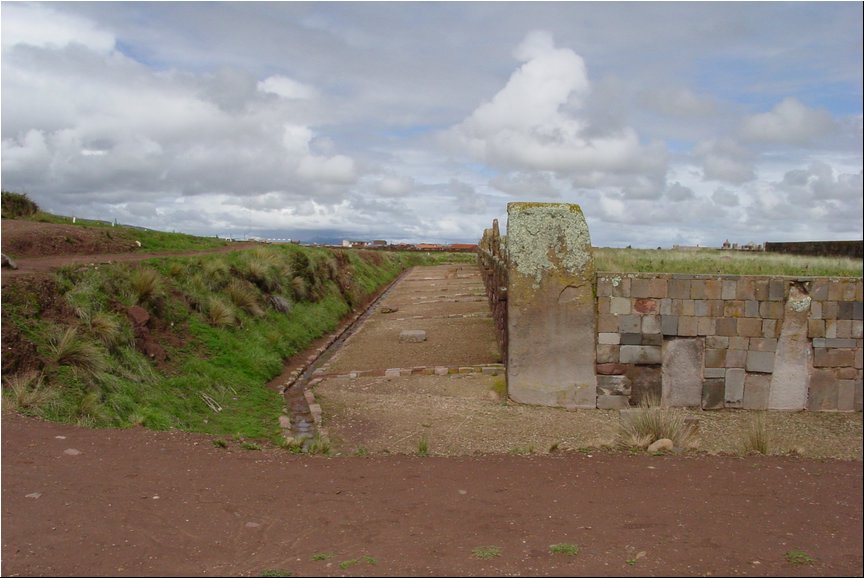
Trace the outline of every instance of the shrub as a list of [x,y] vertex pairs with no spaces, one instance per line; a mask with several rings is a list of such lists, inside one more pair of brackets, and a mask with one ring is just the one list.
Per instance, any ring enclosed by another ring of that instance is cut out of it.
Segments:
[[30,199],[26,194],[4,191],[2,191],[2,218],[7,219],[12,219],[31,216],[35,214],[39,211],[38,205]]
[[236,317],[232,306],[221,299],[212,295],[207,302],[207,319],[210,324],[216,326],[229,326],[235,323]]
[[106,368],[106,360],[102,350],[93,343],[81,338],[76,327],[68,327],[63,332],[56,335],[51,339],[49,346],[53,363],[58,366],[67,366],[92,376]]
[[620,422],[618,436],[618,445],[627,448],[637,447],[645,450],[654,441],[665,438],[672,440],[675,447],[683,448],[695,446],[695,441],[692,437],[692,430],[685,422],[685,414],[670,408],[658,407],[659,403],[656,397],[646,396],[641,402],[638,410]]

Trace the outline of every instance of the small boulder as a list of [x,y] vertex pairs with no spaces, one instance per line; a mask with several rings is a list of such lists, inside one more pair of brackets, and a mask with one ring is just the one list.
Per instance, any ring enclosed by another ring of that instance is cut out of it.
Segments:
[[384,306],[380,308],[380,312],[383,314],[388,314],[393,313],[398,311],[400,309],[397,307]]
[[400,334],[399,338],[400,342],[411,343],[418,343],[426,341],[426,334],[425,330],[403,330]]
[[655,453],[663,451],[670,451],[674,448],[674,444],[671,439],[665,438],[661,438],[649,445],[647,449],[648,453]]
[[2,254],[2,267],[5,268],[17,269],[17,266],[14,261],[4,254],[0,253],[1,256]]

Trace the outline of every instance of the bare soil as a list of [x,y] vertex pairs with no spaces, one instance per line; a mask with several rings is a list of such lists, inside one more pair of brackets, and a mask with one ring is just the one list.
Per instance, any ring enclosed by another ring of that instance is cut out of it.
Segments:
[[[804,416],[821,425],[795,442],[804,456],[831,432],[831,460],[797,456],[741,457],[692,453],[652,456],[579,448],[579,437],[555,430],[563,424],[588,423],[596,436],[608,436],[612,412],[573,412],[511,405],[489,394],[497,376],[469,373],[440,376],[329,378],[316,387],[332,437],[341,437],[341,457],[295,455],[278,448],[245,450],[238,439],[224,439],[227,448],[218,447],[210,436],[173,431],[93,430],[2,413],[2,575],[300,575],[330,576],[555,575],[659,576],[678,575],[862,576],[861,414],[778,414],[775,426],[783,444],[792,437],[788,418]],[[457,317],[447,319],[450,336],[429,361],[447,366],[451,350],[473,351],[464,361],[478,364],[488,359],[488,334],[479,344],[462,341]],[[370,370],[412,364],[414,357],[350,356],[350,345],[363,341],[361,329],[326,370],[363,364]],[[707,439],[732,435],[730,412],[705,413],[700,419],[700,435]],[[359,445],[372,444],[378,431],[408,433],[403,450],[392,440],[367,457],[350,456]],[[457,456],[418,457],[416,434],[427,429],[431,452]],[[530,431],[568,442],[550,454],[545,437],[530,443]],[[551,544],[575,544],[577,555],[552,554]],[[476,548],[499,547],[499,555],[480,559]],[[419,315],[441,320],[426,302]],[[421,302],[403,294],[405,310]],[[446,292],[433,292],[444,308],[454,305],[441,296]],[[463,444],[481,439],[485,450]],[[399,316],[400,311],[370,317]]]

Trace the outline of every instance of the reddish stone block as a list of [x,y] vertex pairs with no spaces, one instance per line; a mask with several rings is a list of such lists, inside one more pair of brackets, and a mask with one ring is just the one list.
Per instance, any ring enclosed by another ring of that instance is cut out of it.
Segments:
[[653,299],[641,298],[637,298],[634,303],[634,310],[640,313],[656,313],[658,310],[657,306],[657,302]]
[[596,370],[597,374],[602,375],[624,375],[626,372],[629,366],[625,364],[617,363],[602,363],[596,365]]

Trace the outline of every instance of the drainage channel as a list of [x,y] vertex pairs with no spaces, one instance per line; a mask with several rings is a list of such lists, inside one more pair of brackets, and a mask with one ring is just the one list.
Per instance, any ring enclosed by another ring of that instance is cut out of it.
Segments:
[[287,441],[300,449],[305,453],[309,453],[312,446],[320,436],[320,408],[316,405],[309,389],[316,370],[332,357],[350,336],[356,333],[363,323],[378,307],[380,303],[391,291],[413,268],[403,272],[371,302],[361,314],[341,331],[308,365],[293,382],[284,389],[283,396],[290,415],[280,418],[280,426]]

